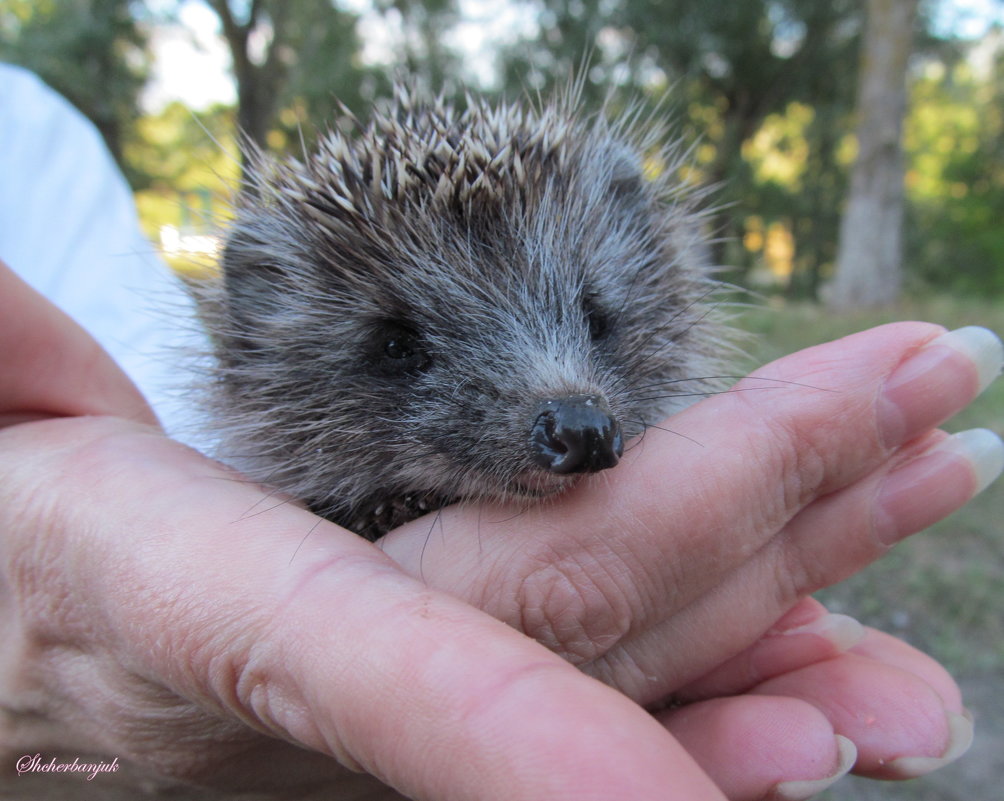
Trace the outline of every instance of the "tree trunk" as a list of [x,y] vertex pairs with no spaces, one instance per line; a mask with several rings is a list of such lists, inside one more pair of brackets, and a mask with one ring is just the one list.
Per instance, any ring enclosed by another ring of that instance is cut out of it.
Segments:
[[[259,148],[265,149],[266,137],[276,111],[279,93],[287,78],[288,68],[279,57],[284,41],[285,23],[290,7],[289,3],[277,2],[267,3],[262,0],[253,0],[248,11],[246,24],[238,23],[230,7],[230,0],[211,0],[211,6],[219,16],[225,38],[230,49],[238,92],[238,123],[242,135]],[[267,11],[272,29],[272,41],[259,64],[251,59],[250,39],[262,17]],[[246,171],[248,164],[248,152],[242,147],[241,154],[242,171]]]
[[906,106],[906,73],[912,42],[918,0],[867,0],[868,13],[857,93],[858,123],[857,131],[858,151],[851,178],[850,193],[841,222],[835,277],[823,292],[827,306],[836,310],[890,304],[899,297],[902,281],[902,236],[904,171],[901,135]]

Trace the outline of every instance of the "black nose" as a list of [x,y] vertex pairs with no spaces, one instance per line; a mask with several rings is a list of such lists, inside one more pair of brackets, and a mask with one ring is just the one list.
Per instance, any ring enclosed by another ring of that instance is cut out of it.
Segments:
[[623,439],[619,425],[603,399],[595,395],[577,395],[546,401],[541,404],[538,415],[531,429],[530,441],[531,455],[536,464],[548,471],[559,474],[594,472],[615,466],[623,452]]

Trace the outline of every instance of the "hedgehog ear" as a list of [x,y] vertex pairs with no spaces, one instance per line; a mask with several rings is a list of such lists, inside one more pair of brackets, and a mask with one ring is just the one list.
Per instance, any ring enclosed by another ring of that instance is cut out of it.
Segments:
[[644,195],[645,178],[642,163],[640,157],[632,151],[625,148],[618,148],[610,153],[609,161],[610,165],[609,184],[610,191],[614,196],[629,199],[641,199]]
[[248,245],[249,243],[232,240],[226,244],[221,260],[222,276],[227,308],[232,320],[242,326],[256,328],[279,312],[282,296],[288,287],[287,272],[266,254]]

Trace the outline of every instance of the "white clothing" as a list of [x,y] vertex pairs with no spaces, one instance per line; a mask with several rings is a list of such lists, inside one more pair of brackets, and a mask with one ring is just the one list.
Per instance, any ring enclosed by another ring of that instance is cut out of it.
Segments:
[[35,288],[87,329],[137,384],[171,434],[180,432],[189,416],[171,392],[185,384],[179,361],[169,350],[188,335],[181,326],[174,330],[169,319],[190,308],[190,302],[140,228],[132,194],[95,127],[73,106],[26,69],[0,63],[0,258]]

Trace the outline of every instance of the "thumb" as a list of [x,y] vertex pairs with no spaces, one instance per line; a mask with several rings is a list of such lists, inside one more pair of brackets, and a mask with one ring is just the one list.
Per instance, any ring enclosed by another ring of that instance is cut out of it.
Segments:
[[[174,554],[181,570],[188,563],[188,591],[207,599],[221,584],[244,588],[240,610],[207,620],[215,646],[192,688],[243,716],[251,716],[271,733],[332,755],[346,767],[365,770],[410,797],[433,799],[667,799],[719,799],[721,795],[678,744],[650,715],[625,697],[581,673],[527,637],[450,596],[432,590],[402,572],[376,547],[287,503],[235,525],[229,519],[203,520],[208,529],[198,538],[197,551]],[[228,652],[233,669],[221,671],[219,656]],[[250,498],[236,503],[231,512],[248,510]],[[179,619],[170,629],[185,632],[186,622]]]
[[[52,592],[60,575],[67,576],[60,606],[74,623],[80,597],[89,601],[82,635],[116,652],[94,663],[124,666],[137,678],[197,707],[205,721],[238,720],[251,729],[331,755],[348,768],[368,772],[408,796],[421,799],[663,799],[718,801],[724,797],[667,731],[637,704],[579,671],[524,635],[454,598],[406,575],[378,548],[292,504],[278,500],[177,443],[121,421],[86,421],[87,437],[71,447],[69,427],[78,421],[54,421],[22,427],[33,473],[62,476],[57,520],[70,516],[77,536],[61,538],[60,557],[47,559],[49,581],[34,590]],[[192,759],[204,765],[212,740],[191,743]],[[37,448],[45,431],[59,436],[60,448]],[[122,498],[143,498],[143,503],[117,504]],[[73,653],[96,650],[84,642]]]
[[149,424],[157,424],[156,417],[138,390],[112,359],[86,331],[22,280],[8,267],[0,261],[0,422],[0,426],[50,416],[114,415]]

